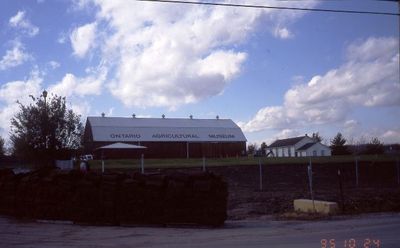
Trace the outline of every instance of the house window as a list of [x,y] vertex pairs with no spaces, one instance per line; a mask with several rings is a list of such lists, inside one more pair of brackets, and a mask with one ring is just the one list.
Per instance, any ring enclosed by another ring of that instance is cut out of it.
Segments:
[[298,157],[298,152],[295,152],[295,157]]
[[325,151],[323,150],[321,150],[321,156],[325,156]]
[[317,151],[315,150],[313,150],[313,156],[317,156]]
[[289,146],[288,151],[288,157],[291,157],[291,148]]

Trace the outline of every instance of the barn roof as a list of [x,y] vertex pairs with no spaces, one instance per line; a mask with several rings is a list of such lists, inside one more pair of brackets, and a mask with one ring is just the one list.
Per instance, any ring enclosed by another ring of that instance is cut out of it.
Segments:
[[273,142],[269,147],[277,147],[290,146],[294,145],[300,141],[307,136],[302,136],[300,137],[291,138],[283,139],[279,139]]
[[88,117],[86,125],[89,125],[92,132],[93,141],[110,141],[114,142],[139,141],[192,141],[213,141],[217,142],[246,141],[246,138],[240,128],[230,119],[206,119],[172,118],[155,118],[99,117]]

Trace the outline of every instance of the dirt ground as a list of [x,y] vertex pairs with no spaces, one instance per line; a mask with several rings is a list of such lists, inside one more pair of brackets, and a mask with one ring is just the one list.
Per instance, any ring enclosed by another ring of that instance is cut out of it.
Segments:
[[[255,218],[265,215],[280,214],[293,210],[293,200],[300,198],[311,198],[308,184],[307,165],[262,165],[262,179],[263,189],[260,191],[259,166],[250,165],[219,167],[207,167],[208,170],[223,177],[228,184],[229,189],[228,210],[228,220],[235,220]],[[353,214],[373,212],[400,212],[400,186],[397,180],[398,175],[396,164],[390,163],[364,163],[359,163],[358,187],[356,183],[355,164],[331,164],[327,165],[313,164],[313,187],[315,199],[339,202],[340,209],[344,209],[343,214]],[[343,198],[341,194],[338,173],[339,168],[341,172]],[[198,168],[186,170],[201,170]]]

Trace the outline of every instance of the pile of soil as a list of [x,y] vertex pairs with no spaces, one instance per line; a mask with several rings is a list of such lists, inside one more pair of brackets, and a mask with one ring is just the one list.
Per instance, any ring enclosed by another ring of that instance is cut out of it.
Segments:
[[226,219],[227,194],[227,185],[220,177],[208,172],[181,172],[149,173],[145,174],[122,172],[108,172],[104,174],[97,172],[84,173],[78,170],[64,171],[53,169],[43,169],[21,174],[14,174],[12,170],[0,170],[0,214],[12,215],[21,218],[59,220],[70,220],[76,223],[124,225],[147,224],[159,224],[163,225],[172,223],[210,225],[215,226],[222,225]]

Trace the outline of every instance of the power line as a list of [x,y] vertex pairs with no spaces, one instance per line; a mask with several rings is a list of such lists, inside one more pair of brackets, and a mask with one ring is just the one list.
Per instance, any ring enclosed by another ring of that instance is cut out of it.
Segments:
[[400,13],[384,12],[367,11],[347,10],[332,9],[310,8],[287,7],[270,6],[260,5],[235,4],[231,3],[223,3],[201,2],[188,1],[176,0],[135,0],[138,1],[147,2],[170,3],[179,4],[202,5],[214,6],[235,7],[247,8],[270,9],[288,10],[303,11],[326,12],[340,13],[357,14],[364,14],[381,15],[396,16],[400,16]]

